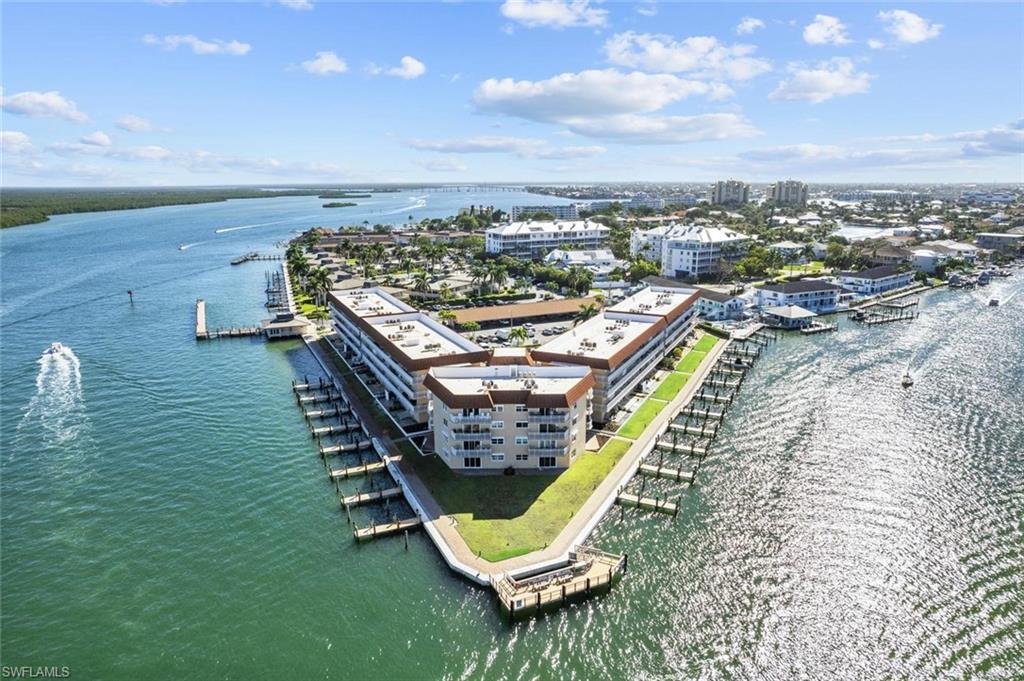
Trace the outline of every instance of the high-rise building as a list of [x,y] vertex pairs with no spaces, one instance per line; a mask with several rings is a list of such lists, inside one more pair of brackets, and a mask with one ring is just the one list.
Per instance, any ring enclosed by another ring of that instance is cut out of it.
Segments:
[[724,181],[719,181],[710,187],[708,194],[708,199],[711,204],[718,205],[740,205],[749,202],[750,186],[744,182],[732,179]]
[[671,224],[646,230],[635,229],[631,234],[631,254],[659,262],[663,276],[672,277],[697,278],[711,273],[720,259],[732,261],[744,257],[750,238],[744,234],[722,227]]
[[794,206],[801,207],[806,205],[808,197],[808,187],[806,183],[794,180],[785,180],[776,182],[768,188],[767,198],[777,206]]

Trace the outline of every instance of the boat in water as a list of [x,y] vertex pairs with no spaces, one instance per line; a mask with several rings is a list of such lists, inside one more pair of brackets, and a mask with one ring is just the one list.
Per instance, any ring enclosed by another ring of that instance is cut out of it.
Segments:
[[46,349],[45,354],[54,355],[62,353],[64,349],[63,345],[59,342],[53,342],[50,347]]
[[999,299],[995,298],[993,298],[989,300],[988,305],[991,307],[997,307],[999,304]]
[[914,381],[908,370],[903,374],[901,381],[901,386],[905,388],[910,387],[914,385]]

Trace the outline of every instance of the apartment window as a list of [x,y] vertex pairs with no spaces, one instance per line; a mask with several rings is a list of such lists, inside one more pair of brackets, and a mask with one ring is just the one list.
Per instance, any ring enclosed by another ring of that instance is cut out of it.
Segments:
[[520,413],[524,413],[528,409],[526,405],[518,404],[516,406],[516,412]]
[[495,453],[491,455],[491,458],[492,462],[500,462],[504,461],[505,457],[504,453]]
[[515,443],[518,445],[527,445],[528,443],[528,437],[524,436],[517,436],[515,439]]
[[491,444],[494,445],[503,445],[504,443],[504,437],[492,437],[491,440]]
[[539,458],[539,466],[542,468],[550,468],[555,467],[556,463],[555,457],[543,456]]
[[516,454],[514,459],[518,462],[524,462],[528,461],[528,454]]
[[503,405],[495,405],[494,411],[498,412],[499,413],[503,412]]
[[491,428],[494,429],[503,429],[504,427],[504,422],[502,421],[493,421],[491,424]]
[[518,429],[523,429],[528,428],[529,424],[527,421],[519,421],[514,425]]
[[481,457],[464,457],[464,468],[481,468]]

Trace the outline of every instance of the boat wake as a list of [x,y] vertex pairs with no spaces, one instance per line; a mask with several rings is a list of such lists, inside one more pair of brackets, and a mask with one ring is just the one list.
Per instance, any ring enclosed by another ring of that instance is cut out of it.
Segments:
[[38,360],[39,369],[36,378],[36,392],[28,404],[18,430],[35,426],[41,427],[46,443],[52,445],[65,445],[71,443],[82,434],[88,425],[82,393],[80,361],[71,349],[55,343]]
[[382,211],[380,215],[388,215],[404,213],[413,210],[426,207],[427,203],[426,198],[420,198],[415,200],[411,203],[405,206],[387,211]]
[[321,216],[319,214],[292,217],[285,219],[261,223],[221,228],[214,230],[214,233],[219,234],[228,233],[236,231],[245,230],[300,220],[305,220]]

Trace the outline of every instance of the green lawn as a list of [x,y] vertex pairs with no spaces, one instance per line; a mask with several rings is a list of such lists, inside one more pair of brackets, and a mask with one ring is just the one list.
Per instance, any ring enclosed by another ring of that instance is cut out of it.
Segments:
[[681,360],[676,364],[675,369],[676,372],[691,374],[695,372],[697,368],[706,356],[707,352],[692,350],[685,354]]
[[540,550],[551,543],[630,447],[630,442],[612,439],[598,452],[589,452],[582,455],[565,471],[558,475],[472,476],[456,474],[436,456],[415,456],[404,459],[410,463],[446,513],[454,515],[458,523],[458,530],[471,550],[486,560],[494,562]]
[[648,399],[638,408],[622,427],[618,430],[618,434],[624,437],[635,439],[640,436],[644,430],[664,407],[666,406],[667,402],[654,399]]
[[671,401],[679,392],[684,387],[691,375],[685,373],[673,372],[666,377],[652,394],[652,397],[660,400]]
[[710,334],[706,334],[701,337],[695,345],[693,350],[699,352],[708,352],[713,349],[720,339]]

